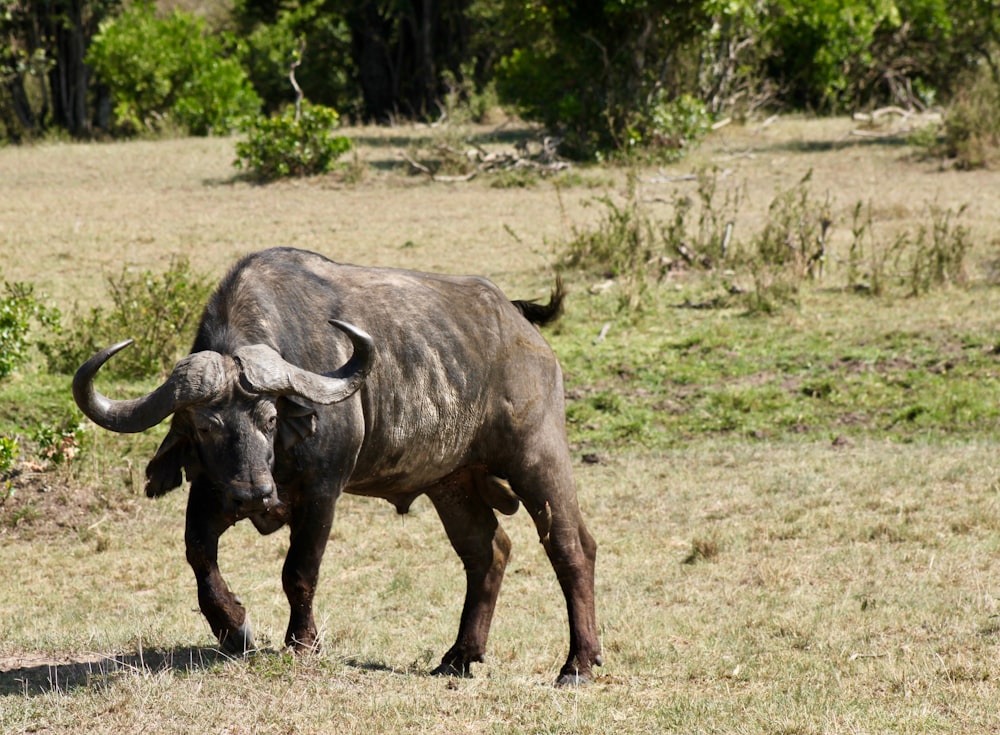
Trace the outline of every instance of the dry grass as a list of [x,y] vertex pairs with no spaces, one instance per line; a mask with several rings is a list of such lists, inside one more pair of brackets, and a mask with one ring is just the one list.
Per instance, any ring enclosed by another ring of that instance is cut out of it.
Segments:
[[[553,575],[524,514],[505,521],[515,546],[485,663],[470,681],[426,677],[454,636],[463,586],[461,569],[426,499],[401,520],[390,505],[348,496],[341,502],[316,604],[324,646],[322,654],[298,659],[272,651],[243,662],[217,659],[182,552],[183,491],[155,503],[120,489],[155,448],[156,436],[142,436],[114,457],[114,442],[98,446],[92,465],[70,471],[87,480],[89,519],[66,528],[0,535],[0,706],[0,732],[421,733],[659,732],[722,733],[999,732],[1000,480],[997,445],[983,440],[943,445],[702,440],[668,451],[602,451],[603,464],[578,466],[581,503],[598,541],[598,605],[606,662],[593,686],[576,692],[550,687],[566,648],[564,607]],[[102,274],[128,266],[161,269],[178,253],[219,275],[238,253],[275,244],[301,245],[345,261],[486,274],[520,298],[544,294],[558,241],[597,213],[586,204],[600,191],[585,186],[494,189],[479,179],[464,185],[433,185],[397,170],[395,150],[422,131],[351,131],[366,138],[360,154],[370,171],[358,185],[334,177],[260,187],[233,180],[231,140],[197,140],[0,149],[0,267],[6,279],[34,281],[61,305],[104,300]],[[887,221],[910,224],[927,203],[969,205],[978,263],[995,257],[1000,190],[994,173],[954,173],[909,160],[901,146],[851,142],[846,121],[790,121],[759,129],[727,129],[673,174],[715,164],[749,187],[748,219],[812,168],[815,192],[831,194],[837,216],[845,217],[858,199],[871,200]],[[281,642],[287,613],[279,579],[286,533],[261,539],[248,525],[223,537],[222,567],[268,646]],[[953,323],[948,308],[975,310],[976,291],[956,297],[878,307],[861,301],[854,316],[811,304],[793,319],[822,321],[904,319],[915,329]],[[692,184],[645,184],[649,202]],[[587,172],[584,181],[624,181],[620,172]],[[58,502],[77,503],[81,496],[65,492]]]
[[[1000,584],[996,569],[1000,492],[994,446],[935,447],[876,445],[853,447],[714,444],[653,456],[622,455],[605,465],[579,467],[581,500],[601,543],[598,596],[606,662],[595,685],[582,692],[555,691],[549,685],[565,646],[560,594],[524,515],[505,522],[516,546],[491,639],[490,657],[474,680],[446,681],[425,676],[452,637],[461,594],[461,571],[427,502],[417,502],[412,516],[398,519],[389,504],[345,497],[330,546],[317,605],[323,631],[324,653],[301,659],[269,652],[246,663],[218,661],[200,616],[181,547],[183,495],[136,506],[136,518],[116,523],[101,550],[93,537],[56,538],[45,546],[12,539],[0,548],[0,562],[20,580],[0,595],[3,628],[0,723],[4,731],[120,732],[125,731],[250,733],[391,732],[606,732],[610,725],[623,732],[976,732],[996,729]],[[266,640],[280,641],[286,611],[278,580],[284,541],[239,527],[224,537],[223,566]],[[688,562],[691,546],[709,537],[717,547],[712,556]]]
[[[172,256],[186,256],[203,272],[220,274],[242,253],[282,244],[310,248],[339,261],[485,274],[506,285],[523,282],[552,261],[553,245],[566,231],[555,189],[490,189],[487,183],[442,186],[406,174],[392,141],[361,151],[372,171],[360,185],[346,185],[336,177],[259,186],[236,179],[232,139],[202,139],[96,145],[56,145],[0,151],[3,179],[0,183],[0,240],[4,256],[0,267],[7,280],[31,280],[60,303],[76,299],[87,305],[105,299],[103,275],[119,273],[123,264],[140,269],[165,270]],[[594,195],[587,187],[577,187],[562,198],[568,216],[575,216],[581,203]]]

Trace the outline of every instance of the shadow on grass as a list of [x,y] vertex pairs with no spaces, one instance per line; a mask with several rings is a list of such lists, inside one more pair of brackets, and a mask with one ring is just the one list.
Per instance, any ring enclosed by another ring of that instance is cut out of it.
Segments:
[[894,149],[902,149],[913,145],[904,135],[887,135],[878,137],[865,137],[845,136],[837,139],[780,141],[775,143],[765,144],[756,148],[759,151],[798,153],[818,153],[838,151],[851,148]]
[[[53,692],[69,693],[84,689],[98,689],[123,676],[153,675],[165,672],[178,676],[209,670],[235,658],[212,647],[189,646],[164,650],[146,649],[139,652],[109,656],[95,655],[74,660],[59,661],[40,655],[22,657],[17,660],[0,660],[0,696],[37,696]],[[347,666],[361,671],[376,672],[401,673],[382,662],[350,658],[341,662]],[[248,654],[248,660],[263,656],[281,655],[273,649],[262,649]]]
[[40,656],[30,657],[9,667],[0,668],[0,696],[20,695],[35,696],[51,692],[69,692],[79,689],[98,688],[123,675],[153,674],[165,671],[180,675],[210,668],[232,658],[215,648],[205,647],[180,647],[167,650],[143,650],[139,652],[112,656],[95,656],[82,660],[56,661]]

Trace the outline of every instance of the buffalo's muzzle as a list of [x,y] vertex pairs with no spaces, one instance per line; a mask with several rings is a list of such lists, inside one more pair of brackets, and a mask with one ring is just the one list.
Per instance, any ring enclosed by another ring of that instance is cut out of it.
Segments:
[[279,504],[276,488],[271,481],[259,481],[254,483],[240,482],[233,482],[228,489],[228,498],[236,512],[242,516],[263,512],[267,512]]

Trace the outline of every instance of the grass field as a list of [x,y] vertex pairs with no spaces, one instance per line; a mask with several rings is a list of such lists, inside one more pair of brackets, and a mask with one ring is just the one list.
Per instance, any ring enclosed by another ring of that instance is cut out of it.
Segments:
[[[961,173],[919,158],[902,141],[851,137],[851,121],[787,119],[767,126],[725,127],[685,162],[639,172],[641,199],[651,216],[668,218],[675,193],[696,194],[686,175],[710,165],[725,173],[719,184],[745,190],[737,233],[758,231],[776,192],[796,186],[810,169],[812,193],[829,202],[833,223],[827,275],[774,316],[749,315],[741,307],[689,308],[719,291],[713,278],[679,271],[656,287],[643,312],[623,315],[603,277],[571,270],[569,312],[547,335],[566,367],[570,426],[581,504],[598,543],[597,600],[605,663],[591,687],[565,691],[551,686],[566,649],[563,598],[525,514],[503,521],[515,545],[484,664],[466,681],[426,676],[453,640],[464,586],[461,569],[426,498],[400,519],[390,505],[350,496],[341,501],[315,604],[324,650],[300,658],[278,651],[288,613],[279,577],[287,535],[262,538],[249,526],[232,529],[222,540],[222,572],[245,603],[267,650],[243,662],[220,658],[200,612],[183,548],[184,490],[148,502],[138,480],[164,429],[125,439],[88,428],[79,458],[64,466],[23,468],[15,494],[0,509],[0,732],[410,733],[907,733],[1000,732],[1000,406],[1000,340],[994,262],[1000,258],[1000,178],[992,171]],[[603,217],[599,196],[623,197],[626,171],[614,168],[584,169],[527,187],[495,188],[487,178],[447,185],[408,175],[398,153],[429,130],[357,130],[359,182],[332,177],[257,187],[234,178],[231,140],[188,140],[0,149],[0,272],[8,281],[30,281],[67,315],[107,301],[105,278],[126,268],[160,270],[179,254],[215,278],[242,252],[277,244],[304,246],[343,261],[487,275],[516,299],[544,296],[565,242]],[[944,287],[919,298],[864,296],[844,287],[852,212],[858,200],[871,204],[883,240],[926,223],[928,207],[967,208],[960,220],[969,228],[968,287]],[[67,376],[49,375],[39,361],[0,383],[0,435],[71,411]],[[510,145],[510,131],[492,139],[486,129],[473,131],[485,145]]]

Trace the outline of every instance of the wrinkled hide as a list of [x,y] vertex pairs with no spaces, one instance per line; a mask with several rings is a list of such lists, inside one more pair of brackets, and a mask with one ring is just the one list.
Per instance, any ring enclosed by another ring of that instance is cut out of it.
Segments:
[[417,496],[428,495],[466,569],[467,591],[457,638],[434,673],[468,675],[471,663],[484,660],[487,637],[511,545],[494,512],[512,514],[523,504],[535,523],[565,596],[571,645],[558,683],[584,683],[601,659],[594,610],[594,564],[597,548],[579,513],[565,434],[562,378],[558,362],[536,326],[557,318],[563,297],[559,284],[548,305],[510,301],[488,280],[336,264],[314,253],[276,248],[246,257],[225,277],[206,307],[191,355],[180,362],[166,383],[147,397],[114,402],[94,390],[93,375],[127,342],[107,348],[83,365],[74,380],[74,396],[87,415],[112,431],[141,431],[173,414],[170,430],[147,467],[147,495],[159,496],[181,484],[183,472],[190,483],[185,539],[203,613],[224,649],[237,653],[254,646],[245,610],[222,579],[217,563],[218,537],[235,522],[248,517],[263,534],[289,526],[290,540],[282,577],[291,612],[285,643],[299,650],[317,645],[312,600],[338,497],[345,492],[385,498],[404,514]]

